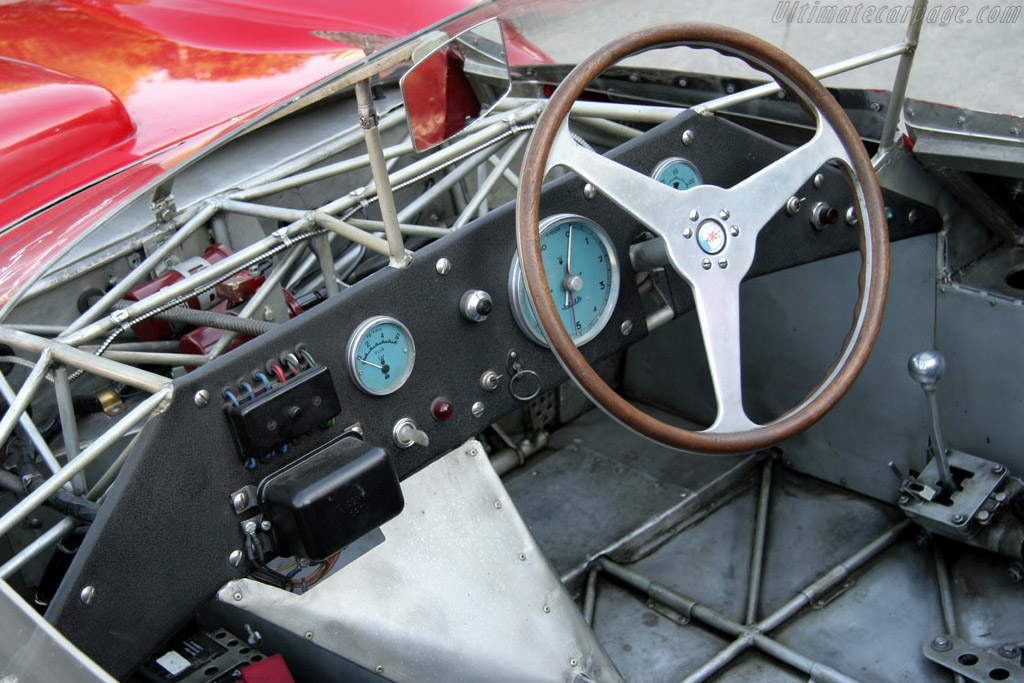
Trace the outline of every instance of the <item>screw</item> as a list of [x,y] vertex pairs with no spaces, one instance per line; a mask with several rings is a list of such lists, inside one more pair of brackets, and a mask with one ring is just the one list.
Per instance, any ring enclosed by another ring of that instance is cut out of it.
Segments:
[[520,553],[519,556],[520,561],[524,561],[526,560],[526,556],[524,553]]
[[479,401],[472,403],[471,409],[471,413],[474,417],[478,418],[482,416],[484,412],[485,408],[484,404]]
[[233,599],[236,601],[240,601],[244,598],[241,592],[237,591],[233,593]]
[[597,195],[597,191],[594,185],[588,182],[584,185],[583,192],[585,199],[593,199]]
[[946,636],[937,636],[932,641],[931,645],[934,650],[940,652],[944,652],[948,651],[952,648],[952,644]]
[[702,260],[702,267],[706,270],[710,270],[712,266],[712,263],[710,259],[706,258]]
[[682,231],[682,235],[685,239],[689,239],[692,237],[693,233],[692,229],[689,227],[685,227]]
[[688,83],[687,79],[685,78],[679,78],[678,81],[678,85],[683,88],[687,87]]
[[736,237],[738,237],[740,233],[740,230],[738,226],[734,224],[729,227],[729,231],[731,236]]
[[1005,644],[998,647],[998,655],[1008,658],[1012,658],[1017,656],[1019,652],[1018,648],[1011,644]]
[[728,267],[728,262],[727,258],[723,257],[719,259],[718,264],[720,268],[724,269]]
[[502,505],[500,500],[496,501],[495,500],[494,505],[495,509],[501,509]]
[[577,665],[577,659],[575,658],[571,658],[570,661],[570,665],[574,667]]
[[991,512],[987,510],[980,510],[976,516],[977,520],[981,523],[986,523],[990,520],[991,516]]
[[962,115],[958,115],[955,119],[955,123],[959,126],[964,126],[966,123],[966,118]]
[[475,457],[477,454],[478,456],[478,449],[474,448],[473,448],[469,451],[469,455]]
[[275,317],[274,311],[272,307],[268,305],[263,307],[262,315],[264,320],[270,322],[274,321]]
[[206,389],[202,389],[195,393],[194,400],[196,406],[202,408],[208,405],[209,401],[209,393]]
[[96,590],[94,586],[89,585],[89,586],[84,587],[80,593],[80,598],[83,604],[88,605],[91,603],[95,596]]
[[872,111],[877,112],[881,110],[881,104],[877,102],[871,102],[869,106],[869,107]]
[[695,209],[693,209],[689,212],[688,216],[691,221],[695,222],[699,220],[700,216],[699,212]]
[[898,500],[899,506],[907,506],[910,502],[910,496],[906,495],[900,495]]
[[1008,573],[1011,580],[1016,583],[1019,583],[1024,580],[1024,564],[1018,561],[1011,564],[1008,569]]
[[1002,474],[1005,470],[1004,466],[1000,464],[994,464],[991,469],[994,474]]
[[252,535],[256,532],[257,528],[256,522],[252,520],[249,520],[244,523],[243,528],[244,533],[248,535]]
[[268,531],[272,528],[272,524],[270,520],[261,520],[260,527],[263,531]]
[[720,212],[719,216],[722,221],[727,221],[730,217],[730,213],[728,209],[723,208]]
[[446,258],[441,258],[436,261],[435,268],[437,273],[442,276],[446,275],[450,272],[451,268],[451,262]]
[[378,665],[375,667],[375,671],[382,674],[384,672],[384,668],[382,665]]
[[684,145],[688,146],[692,144],[694,140],[694,134],[692,130],[686,129],[682,134],[681,139]]
[[228,559],[229,563],[232,567],[236,567],[240,566],[242,558],[242,552],[236,549],[231,552]]
[[620,326],[620,331],[623,336],[628,336],[632,331],[633,327],[633,323],[629,320],[624,320]]
[[960,513],[954,515],[952,519],[953,523],[957,525],[963,525],[966,521],[966,517],[962,514],[958,514]]
[[248,506],[248,496],[243,490],[233,495],[232,502],[233,507],[236,513],[239,513],[245,510]]
[[543,611],[546,613],[550,613],[551,610],[549,605],[545,604],[543,607]]
[[919,215],[917,209],[912,209],[908,212],[907,219],[909,223],[914,224],[918,221]]
[[306,631],[304,634],[305,639],[308,640],[312,640],[313,638],[313,632],[311,631]]
[[820,189],[822,187],[824,180],[823,174],[819,173],[814,176],[813,181],[813,185],[816,189]]

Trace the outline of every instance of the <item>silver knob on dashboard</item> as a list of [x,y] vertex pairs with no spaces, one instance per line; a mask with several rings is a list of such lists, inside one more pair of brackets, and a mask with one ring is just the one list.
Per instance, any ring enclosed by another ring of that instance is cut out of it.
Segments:
[[467,319],[474,322],[481,322],[485,321],[493,308],[493,303],[489,293],[483,290],[474,289],[466,291],[462,296],[460,302],[460,310],[463,316]]
[[942,353],[933,349],[919,352],[913,355],[908,362],[908,371],[912,379],[921,385],[925,391],[933,390],[945,372],[946,362]]

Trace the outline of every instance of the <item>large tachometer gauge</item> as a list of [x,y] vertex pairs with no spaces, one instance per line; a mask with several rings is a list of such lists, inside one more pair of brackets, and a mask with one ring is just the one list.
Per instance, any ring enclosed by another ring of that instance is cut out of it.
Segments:
[[[560,214],[544,219],[539,226],[542,257],[551,295],[559,312],[563,325],[577,346],[584,344],[601,332],[613,313],[619,292],[620,274],[616,255],[606,231],[594,221],[575,214]],[[515,319],[523,332],[538,344],[546,346],[547,342],[537,320],[527,294],[520,261],[517,254],[512,263],[509,279],[510,302]]]
[[387,316],[376,316],[363,321],[352,334],[347,344],[347,359],[351,378],[362,391],[372,395],[387,395],[399,389],[408,379],[412,372],[415,359],[415,350],[413,338],[407,327],[397,320]]

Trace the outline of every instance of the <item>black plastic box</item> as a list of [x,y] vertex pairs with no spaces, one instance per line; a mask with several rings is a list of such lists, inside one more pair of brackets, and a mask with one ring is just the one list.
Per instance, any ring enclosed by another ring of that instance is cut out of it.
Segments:
[[292,555],[318,561],[326,558],[396,516],[403,508],[404,502],[396,471],[387,452],[383,449],[366,443],[354,437],[344,437],[328,444],[265,478],[259,485],[258,494],[264,518],[270,520],[277,551],[284,556]]

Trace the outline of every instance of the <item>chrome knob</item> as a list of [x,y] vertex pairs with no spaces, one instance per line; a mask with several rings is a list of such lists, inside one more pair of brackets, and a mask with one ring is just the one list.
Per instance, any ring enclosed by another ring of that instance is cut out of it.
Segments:
[[942,353],[933,349],[919,352],[913,355],[908,362],[908,371],[912,379],[921,385],[925,391],[933,390],[945,372],[946,362]]

